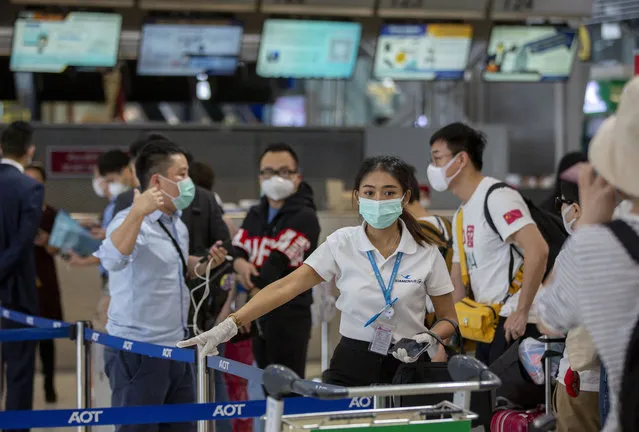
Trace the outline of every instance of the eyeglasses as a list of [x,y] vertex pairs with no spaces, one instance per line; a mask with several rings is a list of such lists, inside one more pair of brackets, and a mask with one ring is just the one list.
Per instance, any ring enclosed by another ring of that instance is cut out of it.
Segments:
[[445,164],[441,162],[447,158],[447,162],[453,159],[459,153],[454,153],[453,152],[446,154],[442,155],[438,155],[434,157],[431,155],[428,159],[428,164],[436,166],[436,167],[445,165]]
[[284,167],[277,170],[270,168],[266,168],[260,171],[261,176],[269,178],[274,176],[285,177],[289,177],[292,175],[297,173],[299,171],[290,169],[288,168]]
[[560,196],[559,196],[555,198],[555,206],[558,211],[561,211],[561,209],[564,204],[569,205],[571,205],[575,203],[575,201],[573,200],[566,199]]

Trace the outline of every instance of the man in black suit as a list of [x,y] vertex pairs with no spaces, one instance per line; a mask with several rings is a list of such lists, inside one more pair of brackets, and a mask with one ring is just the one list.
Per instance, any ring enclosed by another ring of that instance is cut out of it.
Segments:
[[[32,140],[33,130],[29,124],[21,121],[12,123],[3,132],[0,139],[3,155],[0,165],[0,232],[0,301],[4,307],[29,314],[37,314],[38,310],[36,287],[36,272],[34,258],[34,241],[38,232],[43,206],[44,190],[42,185],[24,174],[24,167],[30,163],[35,150]],[[6,397],[5,410],[32,410],[36,341],[2,343],[3,367],[6,367]],[[2,320],[2,329],[20,328],[19,324],[6,320]]]

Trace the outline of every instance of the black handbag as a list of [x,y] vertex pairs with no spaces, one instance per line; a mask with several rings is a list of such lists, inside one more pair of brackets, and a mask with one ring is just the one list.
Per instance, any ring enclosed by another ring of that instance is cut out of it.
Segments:
[[[443,383],[453,381],[448,371],[448,362],[432,362],[428,354],[424,353],[417,362],[410,364],[401,363],[393,379],[393,384]],[[478,414],[479,418],[473,421],[473,427],[483,425],[486,430],[490,430],[490,423],[494,398],[493,392],[486,392],[471,398],[471,411]],[[409,407],[434,405],[445,400],[453,401],[453,393],[443,393],[441,394],[430,394],[407,396],[399,396],[394,398],[394,405],[400,407]],[[457,323],[447,319],[442,319],[433,324],[442,321],[448,322],[454,327],[459,347],[459,352],[454,348],[445,344],[439,337],[430,331],[425,331],[435,338],[444,348],[449,359],[457,354],[465,354],[463,339]]]
[[[393,378],[393,384],[441,383],[453,381],[447,369],[447,362],[431,362],[430,355],[426,352],[414,363],[402,363],[398,368]],[[445,400],[452,400],[452,394],[434,394],[430,395],[397,396],[394,400],[395,405],[404,407],[415,406],[433,405]],[[459,327],[454,321],[446,319],[440,319],[433,324],[433,328],[439,321],[444,321],[449,323],[454,327],[456,336],[459,343],[460,350],[459,354],[465,354],[463,341]],[[458,354],[457,350],[443,342],[439,336],[427,329],[426,333],[434,337],[444,348],[449,359]]]

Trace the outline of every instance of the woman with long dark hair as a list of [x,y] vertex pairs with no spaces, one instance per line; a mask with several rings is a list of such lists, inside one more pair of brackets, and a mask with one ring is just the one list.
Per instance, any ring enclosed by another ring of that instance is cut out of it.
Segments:
[[[178,343],[180,347],[200,345],[205,355],[216,354],[217,346],[233,337],[241,326],[266,314],[323,281],[334,280],[341,293],[336,305],[342,312],[340,331],[342,338],[334,353],[329,370],[325,371],[324,382],[348,386],[391,383],[400,363],[417,361],[404,350],[391,348],[392,344],[406,338],[425,344],[432,355],[439,349],[435,338],[427,333],[424,323],[426,299],[429,295],[438,317],[457,321],[452,295],[453,287],[445,262],[436,246],[431,244],[417,222],[405,209],[411,194],[409,183],[411,167],[396,157],[380,156],[365,160],[356,178],[353,197],[364,223],[360,226],[342,228],[333,233],[296,271],[264,288],[247,304],[213,329],[194,338]],[[449,322],[442,321],[433,327],[432,332],[443,339],[449,338],[455,329]]]

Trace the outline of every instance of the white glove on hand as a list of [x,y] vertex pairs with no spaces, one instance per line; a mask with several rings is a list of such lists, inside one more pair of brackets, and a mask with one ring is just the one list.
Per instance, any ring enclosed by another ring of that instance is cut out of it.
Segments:
[[[427,348],[426,351],[432,359],[437,353],[439,348],[439,343],[434,337],[427,333],[422,333],[410,338],[421,344],[427,344]],[[417,362],[418,358],[413,358],[409,356],[406,349],[401,348],[392,353],[393,357],[400,361],[404,363],[412,363]]]
[[237,326],[232,318],[227,318],[221,323],[209,330],[201,334],[190,339],[178,342],[176,347],[183,348],[197,345],[201,350],[200,352],[201,356],[218,355],[219,353],[217,346],[228,341],[234,337],[238,332]]

